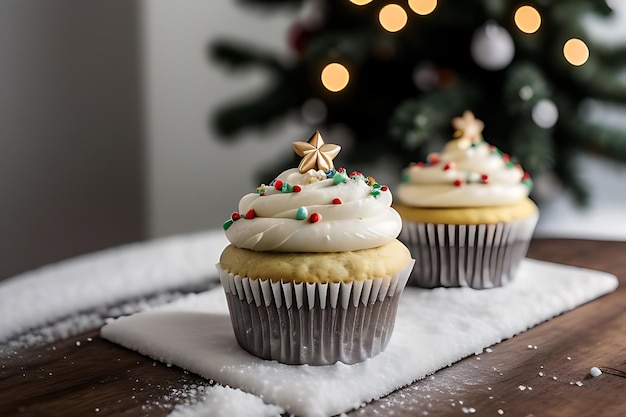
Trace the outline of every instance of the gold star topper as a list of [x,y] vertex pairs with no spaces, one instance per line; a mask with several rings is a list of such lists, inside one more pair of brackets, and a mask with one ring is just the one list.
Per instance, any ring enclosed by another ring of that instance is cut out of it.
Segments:
[[475,118],[474,114],[470,111],[466,110],[461,117],[457,117],[452,120],[452,124],[455,130],[454,137],[464,142],[469,146],[472,142],[479,142],[482,138],[482,132],[484,128],[484,123],[480,120]]
[[306,142],[293,142],[293,148],[297,155],[303,157],[298,167],[300,173],[304,173],[311,169],[315,169],[327,171],[334,167],[332,160],[337,156],[341,149],[340,146],[332,144],[325,144],[325,143],[319,131],[316,131],[312,137]]

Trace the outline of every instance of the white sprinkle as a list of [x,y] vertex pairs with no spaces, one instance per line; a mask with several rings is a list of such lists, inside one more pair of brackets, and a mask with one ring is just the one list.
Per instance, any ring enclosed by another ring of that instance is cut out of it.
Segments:
[[522,391],[526,390],[526,386],[522,385],[520,385],[519,384],[518,389]]
[[503,415],[504,414],[504,410],[500,409],[498,409],[497,412],[499,415]]
[[95,408],[95,412],[99,412],[101,410],[98,408],[99,407]]
[[172,365],[171,363],[167,363],[166,365],[168,368],[173,366]]
[[80,341],[76,341],[75,344],[77,346],[81,346],[81,342]]
[[493,351],[493,349],[491,348],[487,348],[484,350],[488,353],[494,352]]
[[93,339],[90,337],[89,336],[86,340],[89,342],[92,342]]
[[571,360],[573,359],[569,356],[565,359],[570,360]]
[[531,345],[527,345],[528,350],[529,349],[533,349],[533,346]]
[[472,414],[476,412],[476,409],[472,407],[464,407],[463,406],[462,411],[467,414]]
[[583,386],[583,383],[580,381],[576,381],[575,384],[576,385],[580,387],[581,386]]
[[553,381],[554,380],[557,380],[557,376],[552,376]]
[[541,377],[545,376],[544,375],[544,372],[540,372],[537,374]]
[[595,367],[592,367],[590,370],[590,374],[592,377],[596,377],[602,374],[602,372],[599,368]]

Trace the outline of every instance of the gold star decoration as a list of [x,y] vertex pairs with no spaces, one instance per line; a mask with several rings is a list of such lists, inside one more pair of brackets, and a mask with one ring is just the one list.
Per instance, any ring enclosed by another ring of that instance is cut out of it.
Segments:
[[482,132],[484,128],[484,123],[480,120],[475,118],[474,114],[470,111],[466,110],[461,117],[457,117],[452,120],[452,124],[455,130],[454,137],[461,140],[467,141],[468,145],[473,142],[479,142],[482,138]]
[[293,142],[293,148],[297,155],[303,157],[298,167],[300,173],[304,173],[311,169],[315,169],[327,171],[334,167],[332,160],[337,156],[341,149],[340,146],[332,144],[326,144],[318,130],[314,135],[310,138],[308,142]]

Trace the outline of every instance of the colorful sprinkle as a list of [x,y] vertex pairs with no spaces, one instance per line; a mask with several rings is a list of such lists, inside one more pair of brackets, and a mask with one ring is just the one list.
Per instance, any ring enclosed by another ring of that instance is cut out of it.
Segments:
[[510,155],[506,153],[502,153],[502,158],[506,164],[507,163],[510,161]]
[[381,189],[381,191],[385,192],[388,191],[388,187],[386,186],[382,186]]
[[378,189],[374,189],[370,194],[371,195],[375,198],[381,197],[380,196],[380,191]]
[[240,219],[241,217],[241,215],[237,212],[233,212],[231,215],[231,219],[234,221],[236,221]]
[[428,155],[427,159],[430,164],[437,164],[439,161],[439,154],[437,153],[432,153]]
[[339,171],[333,177],[333,181],[334,185],[338,185],[338,184],[346,182],[348,179],[347,175],[345,173],[345,169],[343,172]]
[[283,186],[283,181],[281,180],[275,180],[274,184],[274,188],[279,191],[281,191]]
[[406,183],[408,183],[410,180],[410,178],[408,174],[403,174],[401,178],[401,182]]
[[280,190],[281,190],[282,193],[288,193],[292,192],[293,189],[291,185],[287,183],[283,183],[283,184]]
[[328,178],[332,178],[336,174],[337,170],[333,168],[326,172],[326,177]]
[[380,189],[381,187],[381,185],[377,183],[376,183],[372,185],[372,188],[375,189]]
[[363,174],[359,171],[354,171],[350,173],[350,177],[363,176]]
[[317,213],[313,213],[309,218],[309,221],[312,223],[316,223],[322,220],[322,218],[321,214]]
[[265,196],[265,185],[263,184],[256,188],[256,193],[257,193],[263,196],[264,194]]
[[338,205],[342,204],[342,202],[340,198],[335,198],[332,200],[332,204]]
[[308,210],[306,209],[307,208],[302,206],[298,208],[296,212],[296,220],[303,220],[307,218],[308,216]]
[[233,224],[233,220],[231,219],[227,220],[227,221],[223,223],[223,229],[226,230]]
[[487,174],[482,174],[481,177],[482,183],[483,183],[487,184],[489,179]]
[[445,171],[456,168],[455,167],[455,163],[453,162],[449,162],[444,165],[443,170]]
[[522,177],[522,181],[530,179],[530,174],[528,172],[524,172],[523,176]]
[[464,185],[464,182],[462,180],[458,179],[456,179],[453,184],[455,185],[453,186],[460,187]]
[[254,209],[249,209],[245,216],[246,219],[254,219],[252,218],[256,217],[256,213],[255,213]]
[[346,172],[345,168],[341,167],[337,169],[337,172],[340,173],[344,173]]
[[294,185],[292,189],[292,191],[297,193],[302,191],[302,187],[299,185]]

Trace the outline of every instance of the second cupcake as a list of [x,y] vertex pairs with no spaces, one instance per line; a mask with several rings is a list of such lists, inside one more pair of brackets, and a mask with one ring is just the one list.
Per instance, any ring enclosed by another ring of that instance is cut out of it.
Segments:
[[227,299],[233,328],[238,342],[244,349],[257,356],[289,364],[327,365],[339,361],[349,364],[362,361],[384,350],[392,334],[399,298],[413,265],[409,250],[396,239],[402,226],[400,216],[391,206],[392,198],[389,189],[356,171],[349,173],[344,168],[334,169],[332,161],[341,148],[325,143],[317,131],[309,141],[293,143],[296,153],[303,157],[300,166],[283,172],[269,184],[258,187],[256,192],[244,196],[239,203],[239,208],[224,225],[225,233],[231,244],[222,252],[218,268]]
[[502,286],[510,282],[514,277],[520,262],[524,258],[538,218],[538,209],[528,197],[533,183],[528,174],[506,154],[482,139],[483,123],[467,110],[463,116],[454,119],[455,138],[446,145],[442,153],[430,154],[426,163],[416,163],[405,169],[402,182],[397,189],[397,204],[393,205],[403,218],[403,229],[399,239],[409,247],[417,263],[408,284],[424,287],[467,287],[482,289]]

